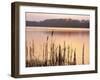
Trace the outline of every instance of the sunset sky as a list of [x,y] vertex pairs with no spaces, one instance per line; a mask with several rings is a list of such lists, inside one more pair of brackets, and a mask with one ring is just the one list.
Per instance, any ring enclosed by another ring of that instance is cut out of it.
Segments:
[[25,14],[26,20],[27,21],[42,21],[46,19],[71,19],[84,20],[89,20],[90,16],[88,15],[81,15],[67,14],[57,14],[43,13],[31,13],[29,12]]

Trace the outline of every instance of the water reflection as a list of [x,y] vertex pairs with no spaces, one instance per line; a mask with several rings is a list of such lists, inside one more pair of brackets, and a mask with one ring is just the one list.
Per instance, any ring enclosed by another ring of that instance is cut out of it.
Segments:
[[57,28],[43,28],[37,27],[39,28],[33,27],[26,27],[26,33],[25,31],[26,35],[26,65],[27,67],[38,66],[49,66],[66,65],[89,64],[89,29],[85,28],[59,28],[61,29]]

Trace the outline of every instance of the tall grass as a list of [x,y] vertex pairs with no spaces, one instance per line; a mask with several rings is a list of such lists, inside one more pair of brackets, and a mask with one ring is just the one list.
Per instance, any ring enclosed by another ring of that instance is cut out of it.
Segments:
[[[45,42],[41,43],[43,44],[41,47],[42,50],[41,53],[38,54],[42,54],[42,58],[44,59],[40,60],[35,54],[35,51],[36,47],[35,46],[36,44],[33,39],[31,42],[31,45],[28,45],[26,41],[26,67],[42,66],[53,66],[68,65],[77,65],[77,48],[74,48],[70,45],[66,45],[66,41],[63,41],[63,45],[59,43],[59,45],[58,45],[55,43],[53,38],[55,37],[54,34],[54,30],[53,32],[52,30],[51,35],[49,35],[46,37]],[[85,47],[83,43],[82,52],[82,64],[84,64],[84,49]]]

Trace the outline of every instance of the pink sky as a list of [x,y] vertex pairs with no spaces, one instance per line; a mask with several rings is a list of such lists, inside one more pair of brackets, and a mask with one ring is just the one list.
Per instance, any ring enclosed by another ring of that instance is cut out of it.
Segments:
[[72,15],[68,14],[57,14],[43,13],[26,13],[26,21],[42,21],[46,19],[70,19],[68,18],[72,19],[83,20],[89,20],[90,16],[88,15],[78,15],[70,14]]

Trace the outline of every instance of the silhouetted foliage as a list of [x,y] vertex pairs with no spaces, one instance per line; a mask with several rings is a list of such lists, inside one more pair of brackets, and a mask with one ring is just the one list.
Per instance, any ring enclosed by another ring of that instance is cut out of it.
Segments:
[[[53,31],[51,31],[50,37],[49,35],[47,36],[45,41],[42,46],[42,50],[41,55],[42,53],[43,60],[40,60],[38,56],[36,58],[35,53],[35,49],[36,49],[35,45],[36,45],[34,41],[35,40],[32,40],[30,45],[27,45],[27,41],[26,44],[26,67],[30,67],[41,66],[56,66],[60,65],[58,66],[63,65],[77,65],[77,53],[78,55],[77,50],[77,48],[73,48],[72,46],[68,44],[66,46],[66,41],[62,42],[65,44],[61,45],[59,42],[59,46],[58,44],[57,46],[53,39],[55,36],[54,37],[55,32]],[[82,49],[82,64],[84,64],[84,56],[85,58],[84,54],[85,48],[85,44],[83,44]],[[50,40],[52,41],[49,41]]]
[[78,28],[89,28],[89,20],[80,20],[66,19],[45,19],[47,20],[39,21],[26,21],[26,26],[30,26],[30,27],[34,26],[45,27],[65,27]]

